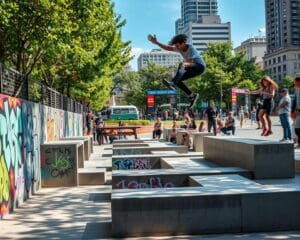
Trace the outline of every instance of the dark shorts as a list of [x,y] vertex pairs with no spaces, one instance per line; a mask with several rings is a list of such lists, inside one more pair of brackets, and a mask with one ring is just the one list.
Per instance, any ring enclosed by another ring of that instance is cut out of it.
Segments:
[[274,105],[274,103],[273,99],[269,99],[271,98],[267,99],[264,99],[263,102],[262,109],[265,110],[266,114],[269,115],[270,115]]
[[156,136],[160,136],[162,132],[159,128],[158,130],[154,130]]

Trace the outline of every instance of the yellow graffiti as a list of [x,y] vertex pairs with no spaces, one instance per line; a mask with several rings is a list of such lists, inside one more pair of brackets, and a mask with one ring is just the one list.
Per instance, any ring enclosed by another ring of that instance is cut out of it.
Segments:
[[[5,162],[4,157],[1,153],[0,160],[0,204],[8,201],[9,198],[10,184],[8,170],[6,167],[6,163]],[[1,144],[0,146],[0,153],[1,151],[2,153],[1,148]]]

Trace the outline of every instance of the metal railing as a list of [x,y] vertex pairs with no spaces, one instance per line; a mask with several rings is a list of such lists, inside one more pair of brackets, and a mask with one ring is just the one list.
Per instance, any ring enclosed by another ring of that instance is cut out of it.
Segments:
[[33,81],[29,81],[29,79],[20,73],[12,69],[6,67],[0,63],[0,93],[14,97],[21,98],[30,101],[36,102],[55,108],[78,113],[87,112],[88,108],[82,104],[70,98],[55,90],[40,83]]

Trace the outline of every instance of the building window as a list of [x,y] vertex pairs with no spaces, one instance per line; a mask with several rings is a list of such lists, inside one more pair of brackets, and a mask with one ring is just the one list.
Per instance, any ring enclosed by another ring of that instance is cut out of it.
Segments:
[[277,59],[278,63],[282,62],[281,61],[281,59],[280,55]]
[[283,55],[283,61],[286,61],[286,55]]
[[283,72],[286,72],[286,64],[284,64],[283,67]]
[[278,71],[280,74],[281,70],[281,66],[278,66]]
[[277,63],[276,62],[276,58],[273,58],[273,64]]

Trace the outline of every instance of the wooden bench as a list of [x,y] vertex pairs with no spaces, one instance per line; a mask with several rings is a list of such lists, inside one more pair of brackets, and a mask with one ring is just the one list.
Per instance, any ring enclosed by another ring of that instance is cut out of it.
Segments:
[[99,127],[95,130],[97,130],[100,137],[100,139],[98,139],[99,144],[103,144],[103,137],[108,136],[108,137],[113,136],[118,136],[119,138],[123,136],[131,136],[133,135],[137,140],[137,129],[142,127],[136,126],[109,126],[105,127]]

